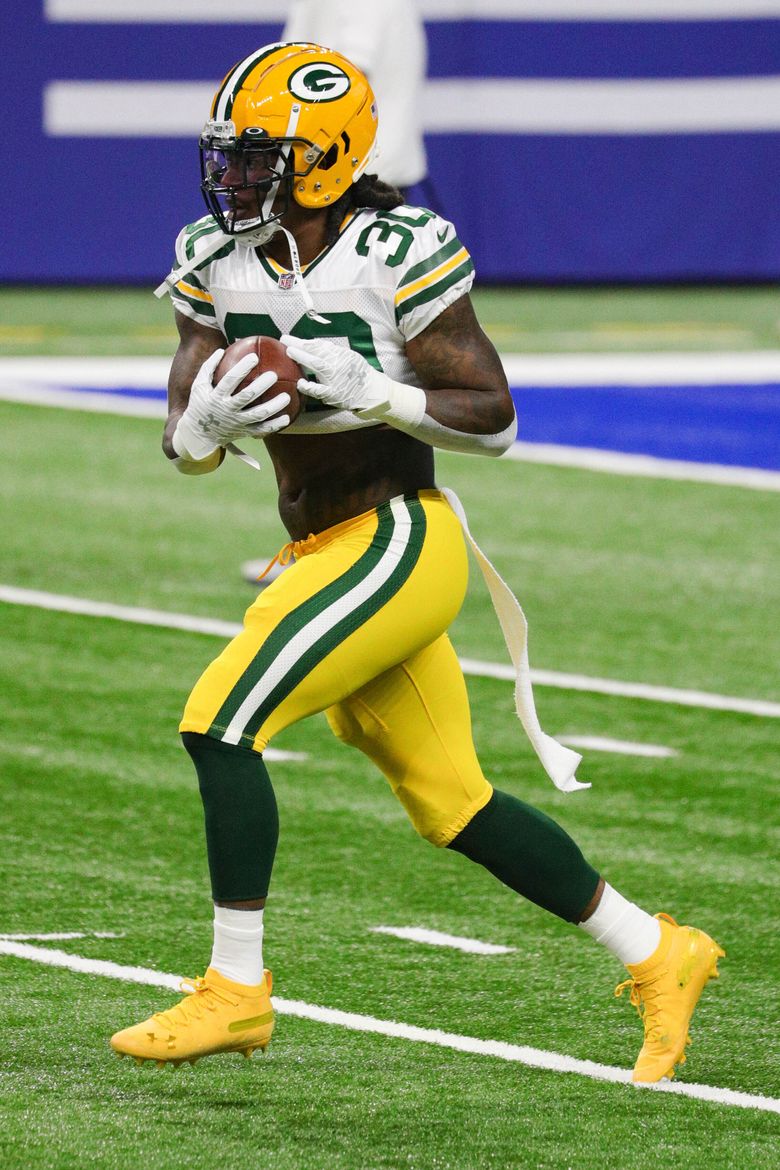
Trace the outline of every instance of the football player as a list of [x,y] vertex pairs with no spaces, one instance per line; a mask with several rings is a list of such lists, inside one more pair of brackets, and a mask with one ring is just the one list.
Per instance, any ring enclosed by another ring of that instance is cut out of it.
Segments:
[[[588,933],[627,966],[632,999],[644,1020],[644,1042],[632,1075],[645,1083],[672,1076],[683,1059],[692,1011],[722,952],[707,934],[661,914],[651,916],[608,885],[561,826],[529,805],[491,786],[475,754],[464,678],[447,633],[466,591],[468,528],[455,496],[435,486],[434,447],[497,457],[514,441],[515,410],[500,361],[476,319],[469,297],[474,267],[452,224],[425,209],[408,206],[370,171],[378,119],[374,98],[365,76],[342,56],[317,45],[284,43],[262,47],[232,68],[217,91],[200,140],[202,187],[209,213],[183,230],[176,244],[177,267],[167,279],[180,336],[170,375],[164,453],[186,475],[213,472],[236,439],[263,438],[279,484],[279,510],[291,540],[282,553],[295,562],[249,606],[242,631],[204,671],[187,701],[180,730],[196,770],[205,813],[206,842],[215,912],[213,953],[207,970],[176,1005],[112,1036],[114,1051],[165,1064],[225,1051],[251,1052],[268,1044],[273,1028],[270,975],[262,961],[263,913],[278,835],[277,808],[262,753],[277,732],[315,712],[325,711],[333,733],[377,764],[421,837],[479,863],[517,893]],[[542,733],[533,709],[521,609],[477,548],[516,665],[518,712],[544,766],[559,788],[572,790],[580,757]],[[277,374],[271,369],[234,394],[258,358],[246,355],[214,385],[213,376],[227,343],[255,334],[279,338],[308,375],[299,384],[308,408],[290,422],[288,395],[272,393]]]

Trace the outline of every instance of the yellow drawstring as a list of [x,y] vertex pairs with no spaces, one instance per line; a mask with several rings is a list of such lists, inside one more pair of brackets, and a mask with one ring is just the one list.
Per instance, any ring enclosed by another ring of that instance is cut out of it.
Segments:
[[277,563],[284,568],[288,565],[293,556],[297,558],[309,551],[309,546],[318,539],[315,534],[310,534],[307,538],[297,541],[287,542],[272,559],[260,575],[255,579],[259,582],[263,580]]

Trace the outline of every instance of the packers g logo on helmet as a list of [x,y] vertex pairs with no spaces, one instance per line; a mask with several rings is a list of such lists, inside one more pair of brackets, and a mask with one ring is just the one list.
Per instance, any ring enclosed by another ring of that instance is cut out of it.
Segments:
[[224,231],[237,236],[255,233],[283,216],[292,199],[305,208],[321,208],[336,202],[364,172],[373,154],[377,127],[377,112],[373,92],[364,74],[342,55],[317,44],[293,43],[265,45],[231,68],[213,98],[209,119],[200,137],[202,189],[207,205]]
[[326,62],[320,62],[303,66],[295,70],[288,82],[289,88],[294,96],[304,101],[329,101],[336,100],[347,92],[351,84],[348,75],[340,68]]

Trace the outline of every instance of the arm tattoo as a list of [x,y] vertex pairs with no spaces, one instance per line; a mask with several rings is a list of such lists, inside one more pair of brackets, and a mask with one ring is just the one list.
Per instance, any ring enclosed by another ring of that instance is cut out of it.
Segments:
[[500,358],[479,324],[468,296],[464,296],[450,306],[426,329],[407,344],[407,355],[428,394],[428,413],[435,420],[454,429],[474,434],[486,434],[500,431],[510,425],[514,417],[514,409]]

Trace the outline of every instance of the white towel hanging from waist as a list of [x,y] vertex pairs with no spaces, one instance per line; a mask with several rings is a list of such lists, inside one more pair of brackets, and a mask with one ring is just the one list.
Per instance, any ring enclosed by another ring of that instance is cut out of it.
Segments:
[[526,733],[548,775],[558,789],[566,793],[591,786],[576,780],[576,770],[583,756],[561,744],[542,730],[536,712],[531,682],[528,654],[528,623],[519,602],[472,536],[464,508],[454,491],[443,487],[442,492],[461,523],[464,533],[478,563],[492,600],[515,671],[515,709]]

